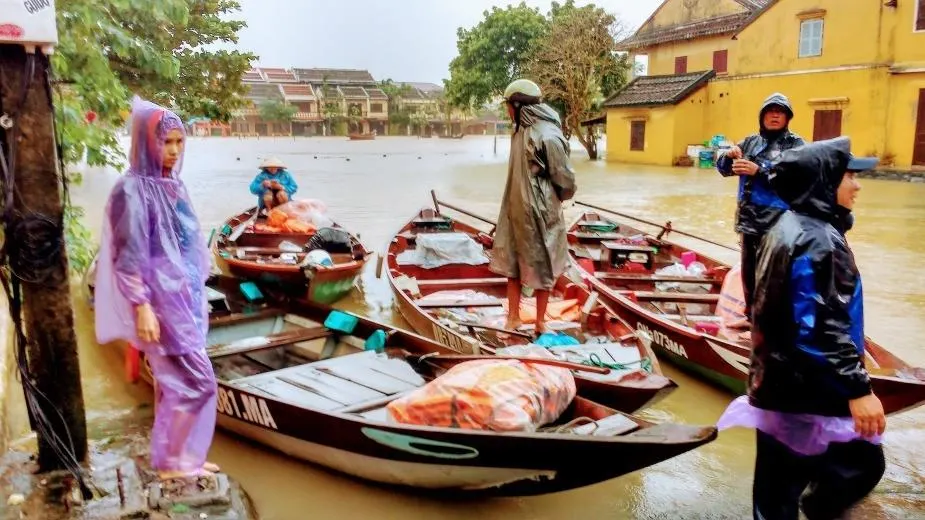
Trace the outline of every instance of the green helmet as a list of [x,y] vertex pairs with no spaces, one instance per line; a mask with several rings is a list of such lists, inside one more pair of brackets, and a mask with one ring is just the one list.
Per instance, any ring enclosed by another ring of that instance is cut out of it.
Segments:
[[512,103],[527,104],[535,104],[540,102],[542,95],[540,87],[533,81],[526,79],[517,79],[508,85],[503,96],[505,100]]

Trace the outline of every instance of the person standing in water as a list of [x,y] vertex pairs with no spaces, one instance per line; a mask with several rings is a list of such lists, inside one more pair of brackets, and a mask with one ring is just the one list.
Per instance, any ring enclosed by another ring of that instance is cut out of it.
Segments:
[[874,168],[877,158],[856,158],[850,154],[850,140],[845,137],[819,142],[784,152],[769,176],[772,185],[792,209],[783,214],[765,236],[759,251],[748,395],[734,400],[718,423],[721,429],[740,426],[758,429],[753,496],[755,520],[797,520],[800,508],[809,520],[835,519],[874,489],[886,469],[880,436],[886,428],[884,408],[872,389],[870,377],[864,365],[865,349],[862,279],[845,236],[853,221],[850,217],[860,188],[855,173]]
[[789,99],[781,93],[774,93],[764,101],[759,113],[759,133],[746,137],[743,141],[726,152],[716,162],[717,169],[724,176],[739,175],[738,204],[735,229],[741,236],[741,270],[745,303],[745,320],[728,325],[732,327],[747,328],[750,321],[755,289],[755,278],[757,250],[763,236],[788,207],[770,186],[768,175],[771,162],[777,159],[782,152],[805,144],[803,139],[789,130],[789,124],[794,115]]
[[509,115],[516,129],[512,137],[507,179],[492,250],[490,270],[508,278],[508,312],[507,329],[516,330],[520,325],[519,309],[522,285],[535,290],[537,305],[536,334],[545,333],[545,314],[550,292],[559,276],[564,272],[568,261],[567,231],[561,203],[572,198],[576,190],[575,175],[569,161],[569,145],[562,132],[560,117],[550,106],[541,102],[541,90],[533,81],[520,79],[511,83],[505,91],[504,97]]
[[116,183],[107,202],[96,275],[95,298],[95,321],[97,338],[100,343],[127,340],[144,353],[155,382],[155,419],[151,437],[151,462],[161,479],[208,477],[220,468],[206,460],[215,429],[217,385],[212,366],[206,352],[206,335],[208,328],[208,308],[205,285],[210,269],[209,252],[184,184],[179,177],[185,148],[185,135],[182,121],[172,112],[152,103],[137,98],[133,101],[130,168]]

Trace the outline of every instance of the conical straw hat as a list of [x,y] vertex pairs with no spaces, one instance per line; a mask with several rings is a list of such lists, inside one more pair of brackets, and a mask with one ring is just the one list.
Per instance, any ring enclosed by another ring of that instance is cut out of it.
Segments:
[[264,160],[260,167],[261,169],[273,167],[280,168],[286,168],[285,164],[279,159],[275,157],[271,157]]

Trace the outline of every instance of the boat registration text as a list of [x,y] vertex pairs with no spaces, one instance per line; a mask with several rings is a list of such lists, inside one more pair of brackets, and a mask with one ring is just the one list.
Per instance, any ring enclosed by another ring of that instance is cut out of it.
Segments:
[[649,336],[654,345],[660,347],[669,352],[682,357],[687,358],[689,357],[684,348],[679,344],[660,331],[650,329],[648,326],[641,322],[637,322],[637,330]]
[[245,394],[236,392],[226,388],[218,387],[217,408],[220,413],[265,427],[277,430],[278,428],[265,400]]

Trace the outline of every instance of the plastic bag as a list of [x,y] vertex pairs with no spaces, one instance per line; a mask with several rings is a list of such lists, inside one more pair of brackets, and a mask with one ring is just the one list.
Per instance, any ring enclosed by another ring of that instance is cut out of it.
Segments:
[[288,218],[310,224],[316,228],[329,227],[333,225],[333,221],[326,216],[327,211],[327,207],[325,203],[319,200],[311,199],[305,199],[303,200],[294,200],[279,206],[278,209],[286,214]]
[[[699,262],[693,262],[687,268],[682,264],[676,263],[657,270],[655,275],[666,276],[701,278],[706,272],[706,266]],[[656,291],[667,292],[671,291],[689,293],[709,293],[712,287],[710,284],[697,284],[696,280],[692,280],[693,283],[671,282],[656,282]]]
[[416,250],[402,252],[397,259],[398,265],[417,265],[428,269],[453,264],[483,265],[489,262],[482,246],[466,233],[429,233],[418,235]]
[[[569,369],[510,360],[487,360],[460,363],[423,387],[404,397],[391,402],[387,407],[389,419],[397,423],[504,432],[534,432],[541,426],[555,421],[569,405],[577,393],[574,378]],[[531,352],[532,357],[554,358],[542,349]]]

